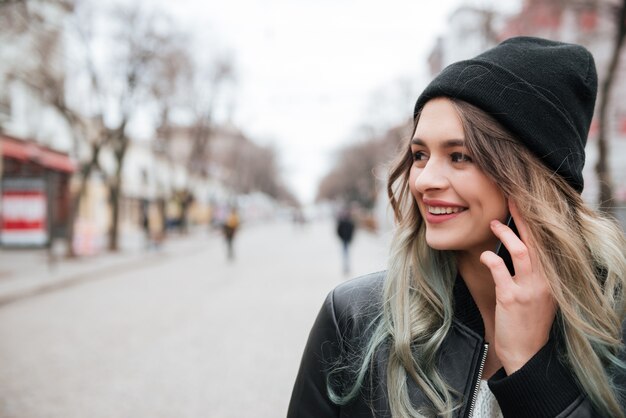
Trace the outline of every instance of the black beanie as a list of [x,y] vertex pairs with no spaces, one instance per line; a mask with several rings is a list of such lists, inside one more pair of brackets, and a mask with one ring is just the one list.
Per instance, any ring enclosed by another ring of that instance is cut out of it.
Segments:
[[459,99],[474,105],[491,115],[513,134],[549,168],[564,178],[576,191],[581,192],[584,185],[582,171],[585,160],[585,146],[593,114],[597,90],[597,75],[593,57],[583,46],[530,37],[517,37],[509,39],[472,59],[455,63],[445,68],[426,88],[416,102],[414,118],[429,99],[441,96]]

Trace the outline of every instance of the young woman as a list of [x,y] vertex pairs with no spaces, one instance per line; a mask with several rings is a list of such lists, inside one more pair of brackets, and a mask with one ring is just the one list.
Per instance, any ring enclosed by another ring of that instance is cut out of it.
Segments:
[[[416,101],[414,132],[390,174],[388,190],[397,225],[387,270],[341,284],[329,294],[311,331],[289,406],[288,417],[407,417],[430,416],[459,417],[624,417],[622,390],[626,387],[622,327],[625,315],[626,242],[619,226],[587,207],[582,200],[584,149],[596,99],[597,79],[593,57],[584,47],[523,36],[508,40],[473,59],[452,64],[436,77]],[[512,256],[514,272],[510,272],[495,249],[500,240]],[[512,216],[520,235],[503,223]]]

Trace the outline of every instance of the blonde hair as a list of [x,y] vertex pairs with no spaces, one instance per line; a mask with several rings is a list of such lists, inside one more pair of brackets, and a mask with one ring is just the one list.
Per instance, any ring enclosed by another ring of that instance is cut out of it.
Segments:
[[[527,244],[537,250],[539,261],[546,273],[552,293],[559,307],[555,326],[562,341],[562,360],[574,373],[581,388],[603,416],[624,417],[618,399],[620,394],[613,381],[613,372],[623,371],[626,367],[617,356],[622,348],[621,326],[626,313],[624,299],[624,281],[626,277],[625,238],[618,225],[585,205],[580,196],[564,179],[554,173],[489,115],[474,106],[460,100],[452,100],[462,122],[467,146],[474,162],[515,202],[528,227]],[[373,358],[373,352],[388,340],[389,360],[386,379],[390,407],[393,416],[417,417],[427,415],[451,416],[456,408],[455,395],[436,369],[436,355],[452,323],[452,290],[456,274],[455,260],[452,252],[432,250],[424,240],[425,227],[417,206],[409,190],[409,174],[413,161],[408,143],[390,171],[388,193],[397,224],[390,255],[389,266],[383,294],[383,312],[359,364],[361,376]],[[411,378],[433,405],[433,410],[416,410],[410,403],[406,382],[407,377]],[[362,380],[357,379],[352,390],[342,397],[332,394],[337,402],[344,403],[355,397]]]

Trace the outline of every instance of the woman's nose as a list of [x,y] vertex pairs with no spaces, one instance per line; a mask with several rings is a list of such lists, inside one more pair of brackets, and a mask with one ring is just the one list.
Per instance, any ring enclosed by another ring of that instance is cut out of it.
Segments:
[[445,189],[449,183],[444,168],[439,165],[435,160],[431,159],[426,164],[419,172],[415,179],[415,187],[418,192],[422,193],[431,190]]

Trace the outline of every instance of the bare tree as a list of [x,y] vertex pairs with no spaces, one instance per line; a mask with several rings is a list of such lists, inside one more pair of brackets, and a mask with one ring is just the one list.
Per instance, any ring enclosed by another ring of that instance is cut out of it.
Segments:
[[282,178],[278,151],[272,146],[263,146],[254,142],[240,132],[234,132],[229,135],[221,135],[218,139],[218,146],[212,156],[211,162],[223,170],[223,182],[236,193],[245,194],[257,191],[263,192],[281,202],[294,206],[299,206],[298,200],[283,182]]
[[377,169],[383,167],[397,150],[398,146],[408,133],[410,122],[390,129],[382,136],[371,138],[369,140],[348,145],[339,151],[334,167],[330,171],[319,184],[317,197],[318,201],[328,200],[333,201],[356,202],[365,209],[372,209],[376,203],[380,180],[376,176]]
[[191,151],[187,164],[191,171],[204,176],[208,175],[208,166],[211,160],[210,151],[210,143],[216,123],[215,116],[224,88],[230,83],[234,83],[236,78],[234,64],[228,56],[224,55],[216,59],[212,64],[207,75],[203,70],[197,73],[195,102],[193,106],[193,119],[191,137],[192,142]]
[[[153,30],[153,21],[144,17],[137,8],[117,9],[111,17],[111,23],[116,24],[118,30],[115,34],[117,56],[109,57],[110,61],[95,61],[94,56],[94,44],[101,40],[97,38],[104,35],[94,33],[90,27],[94,22],[86,18],[92,16],[93,11],[90,4],[84,2],[75,12],[72,28],[74,31],[73,46],[82,64],[79,71],[89,81],[82,92],[75,92],[71,106],[68,102],[63,83],[51,83],[49,79],[41,87],[42,91],[52,93],[47,100],[60,111],[73,129],[81,133],[90,150],[89,157],[81,164],[79,193],[75,198],[76,209],[87,187],[88,180],[92,172],[96,169],[104,175],[109,191],[109,200],[112,218],[109,233],[109,250],[118,250],[119,208],[123,166],[130,139],[127,129],[128,125],[138,108],[138,99],[144,87],[144,79],[149,73],[148,69],[153,60],[154,52],[163,41],[162,37]],[[111,149],[115,160],[115,166],[111,172],[102,169],[99,164],[100,156],[105,148]],[[43,59],[39,74],[44,74],[46,63]],[[92,104],[86,108],[80,105],[87,102]]]
[[172,112],[179,108],[190,107],[189,98],[193,96],[193,88],[191,82],[195,73],[195,69],[190,52],[187,47],[188,39],[182,35],[178,39],[172,35],[166,44],[162,46],[160,53],[156,58],[155,68],[153,72],[153,79],[151,83],[151,94],[154,98],[158,108],[158,124],[154,147],[156,152],[171,160],[170,150],[175,123],[172,119]]
[[613,194],[612,182],[608,162],[608,136],[609,128],[608,124],[609,114],[610,93],[617,74],[617,69],[620,59],[622,48],[626,34],[626,0],[622,0],[622,4],[615,8],[615,17],[616,29],[612,54],[605,79],[602,83],[600,93],[599,116],[598,155],[598,160],[595,167],[599,182],[599,208],[606,213],[614,216],[615,205]]
[[107,91],[105,93],[110,102],[115,104],[113,111],[118,122],[107,126],[107,138],[114,155],[116,163],[108,182],[111,211],[111,223],[109,231],[109,249],[115,252],[118,248],[120,204],[122,185],[122,172],[127,151],[131,140],[128,130],[129,123],[143,104],[150,101],[149,94],[153,92],[153,87],[149,84],[154,80],[151,76],[160,62],[157,58],[164,44],[168,43],[169,33],[159,30],[161,16],[157,14],[148,14],[135,5],[117,8],[114,14],[116,30],[113,37],[116,42],[116,48],[119,52],[112,61],[111,73],[115,77],[110,77]]

